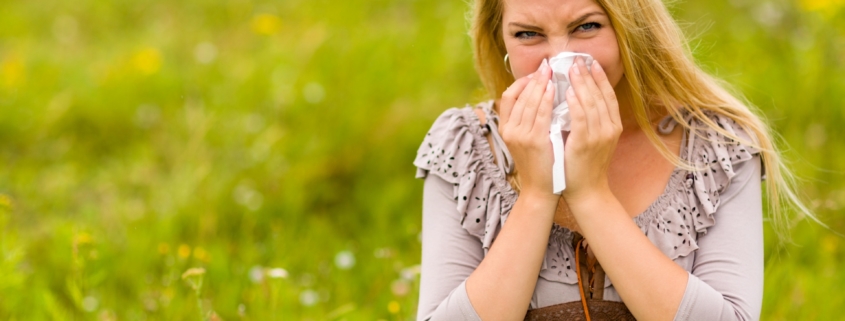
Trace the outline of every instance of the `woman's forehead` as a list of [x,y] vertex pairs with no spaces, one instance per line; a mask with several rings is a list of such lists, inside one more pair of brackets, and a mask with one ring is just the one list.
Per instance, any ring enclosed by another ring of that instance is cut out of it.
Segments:
[[508,20],[516,20],[525,23],[539,24],[570,19],[574,19],[588,13],[596,11],[604,14],[604,9],[593,0],[503,0],[504,4],[504,18]]

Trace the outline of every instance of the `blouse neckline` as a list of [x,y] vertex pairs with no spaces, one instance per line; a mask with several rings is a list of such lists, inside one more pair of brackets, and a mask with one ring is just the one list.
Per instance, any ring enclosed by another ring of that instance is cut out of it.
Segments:
[[[645,210],[631,218],[641,228],[659,214],[660,209],[664,207],[672,196],[673,191],[677,191],[683,185],[685,169],[675,166],[663,191]],[[491,130],[489,124],[494,121],[498,123],[498,116],[492,108],[494,100],[490,100],[475,106],[475,108],[480,108],[485,112],[486,123],[482,125],[478,115],[473,112],[470,117],[482,130],[482,137],[489,131],[493,137],[495,148],[499,149],[495,153],[501,156],[511,156],[496,130]],[[497,166],[494,161],[494,153],[486,139],[480,140],[484,162],[495,172],[494,176],[506,181],[506,174],[501,166]],[[659,124],[659,132],[665,134],[672,131],[677,123],[670,115],[664,117]],[[682,136],[679,156],[682,161],[688,161],[686,156],[688,149],[687,143],[688,130],[684,129]],[[506,182],[502,186],[504,194],[514,196],[510,202],[512,206],[519,194]],[[571,231],[553,221],[552,231]],[[506,162],[513,164],[509,158]]]

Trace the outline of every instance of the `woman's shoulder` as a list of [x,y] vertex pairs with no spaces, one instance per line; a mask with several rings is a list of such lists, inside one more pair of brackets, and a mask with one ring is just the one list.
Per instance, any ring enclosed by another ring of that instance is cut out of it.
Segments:
[[507,184],[504,173],[496,166],[493,160],[494,156],[484,135],[490,127],[483,126],[473,109],[480,108],[490,108],[491,101],[459,108],[448,108],[435,120],[430,129],[425,135],[413,163],[417,169],[416,178],[425,178],[430,175],[435,175],[454,186],[451,201],[461,216],[461,226],[470,234],[480,239],[485,252],[490,247],[502,224],[516,199],[516,194]]
[[[742,173],[755,171],[754,166],[762,166],[759,150],[753,146],[755,142],[751,133],[730,116],[713,111],[704,111],[697,115],[683,110],[680,118],[686,123],[680,158],[691,167],[687,169],[678,169],[667,188],[666,194],[659,199],[659,205],[646,215],[639,217],[637,223],[653,243],[672,259],[685,256],[698,249],[696,234],[706,234],[708,229],[715,225],[718,217],[729,213],[720,213],[719,209],[725,199],[729,199],[728,189],[738,178],[749,177]],[[660,126],[661,133],[671,129],[678,122],[674,120],[665,120]]]
[[[704,111],[706,118],[700,117],[689,117],[690,133],[687,138],[687,144],[688,149],[682,157],[699,170],[691,172],[692,185],[705,213],[711,218],[718,208],[724,192],[727,190],[737,173],[738,168],[750,160],[757,159],[756,165],[762,166],[760,159],[760,150],[755,146],[758,141],[751,131],[743,127],[733,118],[724,113],[713,111]],[[700,228],[705,229],[716,222],[704,224]]]
[[458,183],[457,179],[475,162],[480,162],[484,154],[479,148],[478,140],[484,139],[484,129],[478,114],[473,110],[486,108],[486,103],[448,108],[437,117],[425,135],[418,149],[417,154],[413,163],[418,168],[416,178],[423,178],[432,172],[452,183]]
[[722,192],[726,189],[735,173],[737,167],[760,155],[760,150],[757,146],[759,141],[751,130],[743,126],[732,116],[727,113],[707,110],[696,116],[689,112],[685,112],[685,119],[688,124],[689,131],[686,136],[685,149],[680,156],[691,164],[701,168],[707,167],[710,171],[700,171],[703,178],[705,173],[709,179],[693,179],[708,182],[717,182],[721,183],[714,191]]

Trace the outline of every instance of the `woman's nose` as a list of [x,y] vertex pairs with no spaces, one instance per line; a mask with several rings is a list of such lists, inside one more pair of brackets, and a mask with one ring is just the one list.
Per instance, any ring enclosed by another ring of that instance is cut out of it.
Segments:
[[562,52],[568,51],[572,51],[569,41],[568,37],[560,36],[554,37],[549,39],[549,51],[546,55],[550,58],[553,57]]

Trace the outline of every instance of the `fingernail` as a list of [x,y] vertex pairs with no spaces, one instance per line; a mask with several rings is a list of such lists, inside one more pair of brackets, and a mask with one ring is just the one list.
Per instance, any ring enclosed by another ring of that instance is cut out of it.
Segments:
[[577,63],[575,64],[570,68],[574,68],[575,70],[574,69],[575,74],[580,75],[580,67]]
[[546,90],[551,90],[553,87],[553,83],[550,79],[547,84],[547,86]]
[[571,85],[566,91],[566,94],[569,96],[574,96],[574,91]]
[[530,73],[527,77],[530,79],[533,78],[533,74],[534,76],[533,72],[531,75]]
[[544,58],[543,63],[542,61],[541,67],[543,72],[547,72],[549,71],[549,67],[547,59]]
[[600,65],[597,60],[594,60],[592,64],[592,68],[598,71],[602,71],[602,69]]

